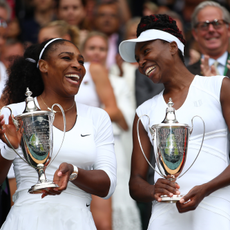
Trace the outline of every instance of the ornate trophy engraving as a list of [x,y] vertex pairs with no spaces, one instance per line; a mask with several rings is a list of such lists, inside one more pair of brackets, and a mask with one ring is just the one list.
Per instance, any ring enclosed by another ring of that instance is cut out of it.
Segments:
[[[146,157],[141,144],[139,134],[139,125],[140,117],[137,123],[137,128],[138,138],[141,150],[146,160],[151,167],[161,176],[169,180],[174,181],[184,175],[192,166],[195,162],[201,150],[203,143],[205,132],[205,126],[204,122],[202,118],[198,116],[194,116],[191,121],[192,123],[192,129],[186,124],[181,124],[176,120],[175,111],[171,97],[168,103],[168,107],[166,110],[166,114],[165,118],[162,123],[154,125],[151,127],[149,127],[151,134],[153,147],[154,145],[154,140],[156,135],[156,144],[157,148],[156,153],[156,164],[160,172],[157,171],[151,164]],[[181,175],[180,175],[183,169],[186,160],[189,137],[192,132],[193,128],[193,118],[198,117],[203,121],[203,135],[201,145],[197,155],[190,167]],[[169,197],[165,195],[166,196],[162,196],[162,201],[165,202],[174,203],[181,199],[182,195],[174,195],[173,197]],[[148,117],[147,115],[142,115]]]
[[37,171],[38,175],[38,182],[29,189],[29,193],[33,194],[42,193],[42,190],[53,187],[59,187],[56,184],[46,179],[45,170],[51,162],[51,158],[53,150],[53,123],[55,116],[53,108],[56,105],[61,109],[63,117],[64,123],[64,132],[62,141],[61,145],[59,149],[52,161],[54,160],[61,148],[64,139],[66,127],[65,114],[62,108],[59,104],[55,104],[51,107],[51,111],[41,111],[36,105],[34,101],[33,97],[31,97],[32,93],[27,87],[26,97],[26,104],[24,112],[20,115],[15,116],[15,118],[12,117],[12,112],[11,108],[6,106],[1,109],[6,108],[10,110],[11,116],[16,127],[18,129],[19,127],[23,129],[23,132],[20,146],[22,150],[24,158],[15,150],[5,134],[4,134],[7,141],[11,147],[19,157],[27,163]]

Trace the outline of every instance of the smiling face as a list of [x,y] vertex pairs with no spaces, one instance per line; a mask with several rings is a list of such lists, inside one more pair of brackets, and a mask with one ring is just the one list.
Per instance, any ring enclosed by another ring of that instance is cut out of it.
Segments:
[[108,47],[107,41],[103,38],[101,36],[95,35],[97,36],[90,37],[86,42],[84,46],[83,53],[83,55],[86,61],[92,62],[96,62],[102,64],[103,66],[106,62]]
[[172,65],[171,58],[170,47],[170,43],[166,42],[164,42],[161,40],[151,40],[153,41],[141,42],[136,44],[135,53],[135,57],[139,65],[139,71],[143,74],[150,78],[154,83],[163,83],[162,75],[163,77],[166,72],[167,75],[169,70],[168,66]]
[[[224,24],[218,29],[214,29],[213,25],[209,25],[207,30],[205,31],[199,28],[194,28],[192,32],[195,39],[196,40],[201,51],[201,53],[206,54],[215,59],[219,57],[227,50],[229,42],[228,42],[230,34],[230,30],[228,25]],[[221,10],[219,8],[211,6],[207,6],[198,13],[197,17],[197,21],[199,22],[203,22],[208,21],[210,22],[216,19],[219,20],[219,19],[223,19],[223,15]]]
[[84,62],[84,58],[76,47],[72,43],[68,42],[63,42],[65,43],[60,43],[54,44],[48,52],[46,60],[39,60],[39,67],[42,74],[43,79],[45,87],[49,90],[51,90],[59,95],[62,95],[66,97],[75,95],[78,91],[83,78],[85,74]]

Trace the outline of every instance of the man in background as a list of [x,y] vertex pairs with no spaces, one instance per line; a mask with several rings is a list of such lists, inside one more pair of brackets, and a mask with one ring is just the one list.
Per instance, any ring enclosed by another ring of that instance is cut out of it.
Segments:
[[201,75],[224,75],[230,77],[230,72],[227,67],[227,60],[230,59],[230,55],[228,52],[230,32],[229,24],[230,20],[229,12],[223,7],[219,4],[215,2],[209,1],[204,1],[197,6],[194,11],[191,22],[192,26],[192,32],[193,36],[197,43],[199,49],[201,53],[201,59],[188,67],[191,73]]

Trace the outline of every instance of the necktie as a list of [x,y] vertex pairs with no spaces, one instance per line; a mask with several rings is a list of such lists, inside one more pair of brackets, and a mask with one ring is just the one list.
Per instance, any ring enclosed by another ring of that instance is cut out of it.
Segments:
[[215,61],[213,65],[216,71],[216,74],[219,75],[220,75],[220,74],[217,67],[219,63],[217,62],[219,61]]

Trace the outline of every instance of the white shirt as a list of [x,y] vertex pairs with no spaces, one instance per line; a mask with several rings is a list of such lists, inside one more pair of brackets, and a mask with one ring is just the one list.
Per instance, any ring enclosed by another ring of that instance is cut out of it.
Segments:
[[218,71],[220,75],[224,75],[224,73],[225,69],[228,56],[228,52],[226,51],[222,56],[215,60],[216,59],[210,58],[209,59],[209,66],[212,66],[216,60],[218,63],[219,63],[217,67]]

